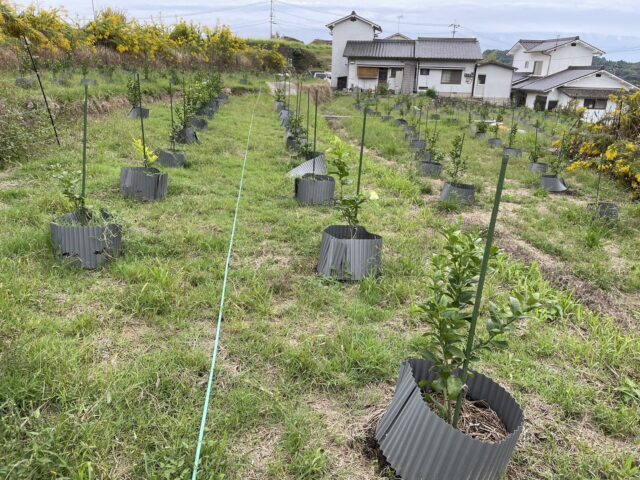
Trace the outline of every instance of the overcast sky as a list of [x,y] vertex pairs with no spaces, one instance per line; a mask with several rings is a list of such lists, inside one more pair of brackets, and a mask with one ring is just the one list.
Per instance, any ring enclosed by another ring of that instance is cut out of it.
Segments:
[[[441,2],[409,0],[384,0],[379,2],[360,0],[349,2],[337,0],[274,0],[274,32],[308,41],[317,38],[331,38],[324,25],[355,10],[361,15],[381,25],[384,36],[399,31],[409,36],[451,36],[450,24],[455,23],[461,25],[458,36],[473,36],[479,39],[483,50],[490,48],[508,49],[520,38],[551,38],[576,35],[606,51],[606,58],[617,60],[640,61],[640,0],[634,0],[480,0],[450,0]],[[270,0],[160,0],[156,1],[130,0],[93,0],[96,10],[109,6],[126,11],[128,15],[139,19],[160,18],[167,23],[173,23],[177,17],[214,26],[218,22],[229,25],[238,35],[267,38],[269,34]],[[39,5],[64,7],[72,19],[89,20],[92,15],[92,0],[38,0]]]

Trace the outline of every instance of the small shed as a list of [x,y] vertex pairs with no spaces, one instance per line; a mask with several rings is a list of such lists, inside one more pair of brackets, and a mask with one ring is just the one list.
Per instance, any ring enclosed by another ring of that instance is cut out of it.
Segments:
[[474,98],[481,99],[486,102],[501,104],[509,103],[511,92],[514,67],[495,61],[480,62],[476,68],[473,95]]

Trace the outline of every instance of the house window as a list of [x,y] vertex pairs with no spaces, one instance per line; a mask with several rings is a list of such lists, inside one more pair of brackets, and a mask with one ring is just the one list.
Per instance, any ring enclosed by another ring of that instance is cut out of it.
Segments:
[[525,63],[524,68],[526,69],[530,68],[529,67],[530,62],[529,61],[525,61]]
[[429,69],[427,68],[421,68],[420,71],[420,75],[423,76],[428,76],[429,74]]
[[442,70],[441,80],[441,84],[461,84],[462,74],[462,70]]
[[605,109],[607,104],[607,100],[603,99],[585,98],[584,102],[584,106],[588,109],[601,110]]
[[402,71],[404,69],[398,68],[391,68],[389,77],[395,79],[398,72]]
[[483,85],[486,83],[486,74],[480,74],[482,75],[478,75],[478,84]]
[[555,110],[557,108],[558,102],[557,100],[550,100],[547,105],[547,109],[551,111],[551,110]]
[[534,64],[533,75],[541,75],[542,71],[543,62],[541,61],[534,61]]

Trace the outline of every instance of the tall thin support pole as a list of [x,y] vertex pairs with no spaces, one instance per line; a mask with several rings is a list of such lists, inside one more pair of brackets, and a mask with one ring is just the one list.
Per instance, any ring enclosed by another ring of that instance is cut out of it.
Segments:
[[86,190],[87,161],[87,138],[88,108],[88,84],[84,83],[84,100],[83,123],[83,159],[82,172],[81,195],[81,202],[83,208],[85,206]]
[[[482,297],[492,248],[497,219],[506,172],[509,160],[509,156],[503,154],[501,168],[498,180],[490,222],[483,256],[481,264],[480,271],[472,315],[468,334],[462,371],[459,378],[464,386],[468,379],[469,360],[474,346],[476,328],[481,306]],[[459,395],[456,403],[452,426],[456,428],[460,414],[464,392]]]
[[361,139],[360,153],[358,171],[357,186],[356,195],[360,195],[361,181],[362,167],[363,161],[364,147],[366,128],[368,106],[369,105],[365,104],[364,111],[362,132]]
[[315,102],[314,119],[314,123],[313,146],[313,176],[315,177],[316,160],[316,156],[315,152],[316,152],[317,129],[318,107],[318,91],[316,88],[315,93]]
[[60,141],[55,123],[50,109],[48,101],[41,79],[35,60],[32,54],[30,49],[29,44],[25,36],[23,34],[23,39],[29,56],[31,61],[32,67],[37,78],[41,91],[48,114],[54,133],[58,146],[62,146]]
[[141,130],[142,142],[144,163],[145,169],[148,165],[148,161],[146,147],[144,128],[144,118],[142,106],[142,98],[140,85],[139,74],[135,72],[136,86],[138,92],[139,98],[139,102]]
[[306,137],[308,143],[309,141],[309,134],[310,114],[310,92],[308,89],[307,94],[307,98],[306,119]]
[[171,130],[171,147],[172,151],[175,151],[175,142],[174,133],[175,129],[174,122],[174,116],[173,97],[172,82],[170,78],[169,83],[170,104]]

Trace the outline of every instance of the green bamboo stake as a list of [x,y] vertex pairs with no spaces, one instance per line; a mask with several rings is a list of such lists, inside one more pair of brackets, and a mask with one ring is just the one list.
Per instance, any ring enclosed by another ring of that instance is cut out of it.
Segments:
[[359,195],[360,193],[361,182],[361,178],[363,159],[364,147],[366,127],[367,116],[368,106],[369,105],[365,104],[364,111],[362,132],[361,141],[359,162],[357,184],[357,189],[356,194]]
[[310,114],[310,93],[308,90],[307,94],[307,98],[306,119],[306,139],[308,143],[309,141],[309,134]]
[[82,173],[81,196],[81,203],[83,210],[85,206],[86,188],[87,160],[87,134],[88,112],[88,84],[84,84],[84,100],[83,123],[83,160]]
[[[462,371],[459,378],[464,386],[468,379],[468,374],[469,360],[473,349],[475,337],[475,333],[480,310],[483,292],[494,236],[495,229],[504,182],[509,159],[508,155],[503,155],[501,168],[498,181],[487,238],[483,255],[473,311],[470,325]],[[460,414],[464,394],[464,390],[459,396],[456,403],[452,426],[456,429]]]
[[171,150],[175,152],[175,142],[174,133],[175,129],[174,124],[173,98],[172,87],[172,82],[170,78],[169,83],[170,104],[171,120]]
[[139,98],[139,102],[141,129],[142,143],[143,149],[144,167],[147,168],[148,164],[148,160],[146,150],[145,136],[144,129],[144,123],[142,107],[142,98],[140,86],[139,74],[137,73],[135,74],[137,87]]
[[315,153],[316,151],[317,129],[318,104],[318,91],[316,88],[315,93],[315,100],[314,121],[314,125],[313,148],[313,164],[312,170],[313,168],[313,175],[315,179],[316,157]]

